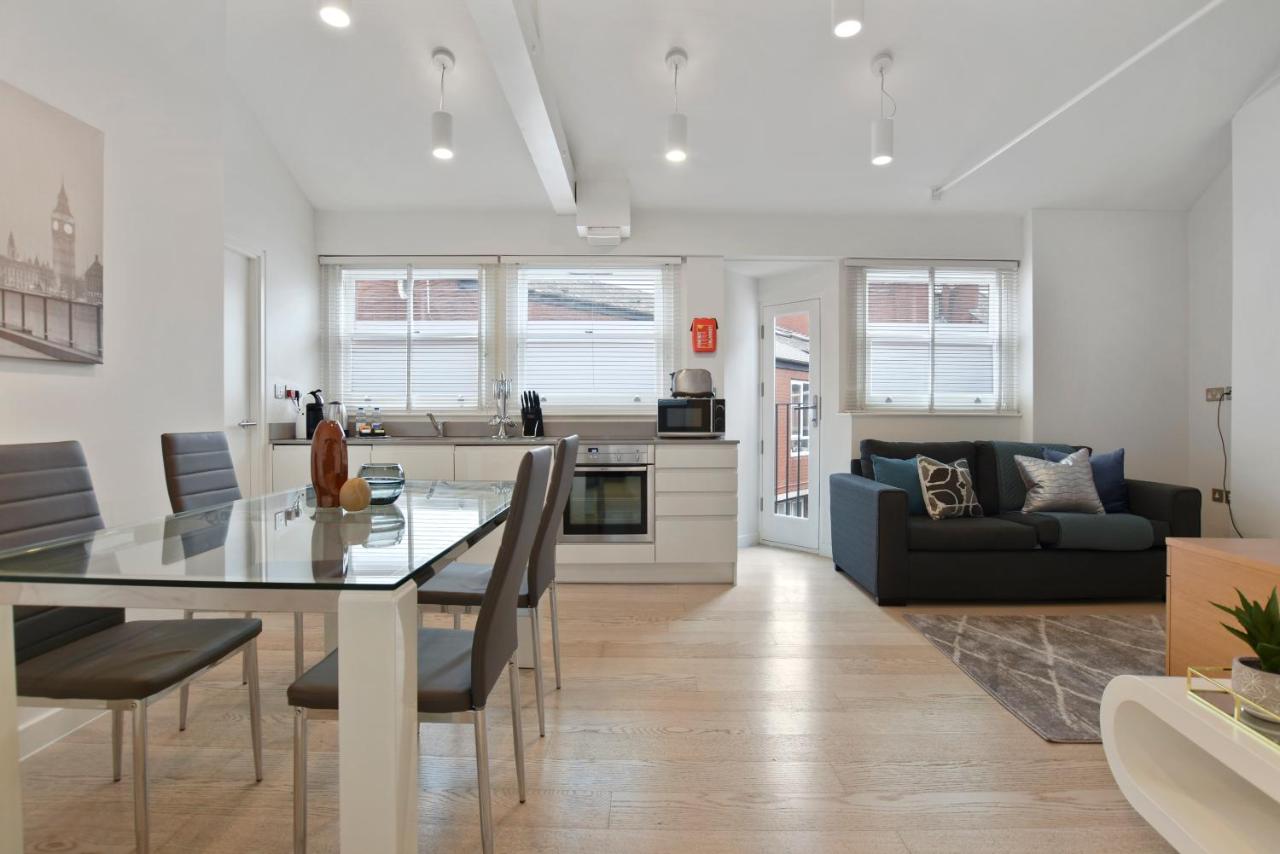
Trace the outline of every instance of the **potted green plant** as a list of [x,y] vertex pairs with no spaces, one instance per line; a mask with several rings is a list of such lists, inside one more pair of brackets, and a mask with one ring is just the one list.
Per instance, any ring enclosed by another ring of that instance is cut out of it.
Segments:
[[1274,588],[1265,606],[1249,599],[1237,589],[1240,605],[1234,608],[1215,603],[1215,607],[1235,617],[1240,629],[1222,623],[1225,629],[1246,644],[1256,653],[1256,657],[1236,657],[1232,666],[1232,691],[1272,714],[1264,716],[1255,708],[1243,706],[1248,713],[1280,723],[1280,603]]

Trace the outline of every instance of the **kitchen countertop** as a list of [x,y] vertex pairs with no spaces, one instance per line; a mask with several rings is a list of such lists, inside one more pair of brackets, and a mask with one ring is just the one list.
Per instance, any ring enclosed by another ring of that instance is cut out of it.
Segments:
[[[447,437],[391,437],[377,438],[359,437],[347,439],[347,445],[429,445],[433,444],[450,445],[531,445],[554,444],[556,437],[494,439],[490,437]],[[740,444],[738,439],[715,438],[676,439],[655,437],[635,438],[587,437],[582,439],[583,443],[651,444],[658,445],[685,444]],[[274,439],[271,444],[279,446],[300,446],[310,445],[310,439]]]

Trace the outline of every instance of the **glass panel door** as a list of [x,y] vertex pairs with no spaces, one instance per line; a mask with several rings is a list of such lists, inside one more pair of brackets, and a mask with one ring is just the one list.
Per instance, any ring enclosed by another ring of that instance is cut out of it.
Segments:
[[777,306],[767,306],[762,309],[763,328],[761,354],[762,400],[762,435],[764,439],[765,463],[763,467],[761,536],[765,541],[816,550],[818,543],[818,467],[820,408],[819,385],[819,311],[816,299]]

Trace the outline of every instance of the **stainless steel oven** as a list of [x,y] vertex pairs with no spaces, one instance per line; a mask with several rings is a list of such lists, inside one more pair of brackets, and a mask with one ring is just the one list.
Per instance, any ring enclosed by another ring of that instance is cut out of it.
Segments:
[[654,485],[653,446],[649,444],[636,445],[585,443],[580,445],[570,494],[564,515],[560,541],[570,543],[654,542]]

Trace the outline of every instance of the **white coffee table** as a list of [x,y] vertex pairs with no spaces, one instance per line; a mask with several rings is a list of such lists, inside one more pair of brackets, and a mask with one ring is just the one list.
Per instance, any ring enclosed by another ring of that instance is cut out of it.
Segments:
[[1274,852],[1280,845],[1280,747],[1268,745],[1186,695],[1186,678],[1121,676],[1108,683],[1101,704],[1101,729],[1106,758],[1119,787],[1135,810],[1179,852],[1232,852]]

